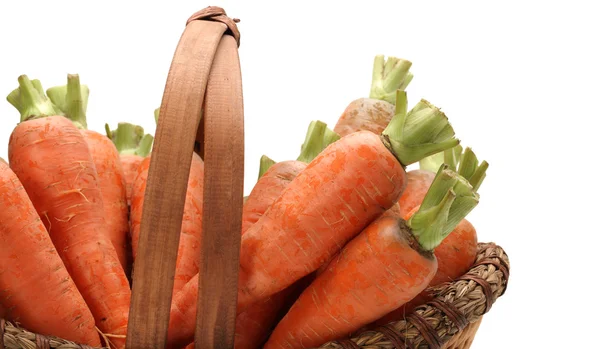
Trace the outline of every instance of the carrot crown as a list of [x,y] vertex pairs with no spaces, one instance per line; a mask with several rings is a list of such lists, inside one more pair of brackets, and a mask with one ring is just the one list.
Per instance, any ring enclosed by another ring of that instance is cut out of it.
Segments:
[[472,149],[468,147],[463,151],[462,147],[459,145],[452,148],[433,155],[425,159],[420,162],[420,168],[425,170],[434,171],[443,163],[447,164],[450,169],[458,172],[459,175],[469,181],[476,191],[478,190],[486,175],[489,165],[485,160],[480,163]]
[[152,148],[154,137],[149,134],[144,134],[144,130],[141,126],[130,124],[132,123],[121,122],[118,125],[116,130],[111,131],[108,124],[105,124],[106,135],[112,140],[120,154],[127,154],[136,155],[144,157],[148,156]]
[[[304,142],[301,146],[301,152],[296,161],[301,161],[307,163],[309,163],[326,148],[331,144],[340,139],[340,136],[335,132],[328,128],[326,123],[318,120],[310,122]],[[264,155],[260,158],[259,178],[276,162]]]
[[57,86],[47,89],[46,93],[53,104],[57,106],[64,115],[66,117],[72,121],[79,129],[87,129],[87,124],[86,113],[89,94],[89,88],[85,85],[81,85],[78,74],[68,74],[67,79],[67,84],[62,86]]
[[442,164],[439,169],[418,211],[411,216],[407,223],[416,238],[424,250],[430,251],[439,245],[479,202],[479,196],[475,189],[468,180],[452,169],[446,164]]
[[407,166],[433,154],[440,152],[458,145],[461,142],[455,138],[455,133],[446,116],[440,109],[423,99],[414,106],[411,110],[407,112],[407,101],[406,92],[398,90],[396,96],[396,113],[382,134],[384,142],[388,148],[398,159],[403,166]]
[[262,155],[260,159],[259,175],[258,178],[260,178],[265,174],[270,167],[274,165],[276,162],[267,156],[266,155]]
[[410,61],[393,57],[389,57],[386,61],[383,55],[377,55],[374,60],[372,80],[370,95],[369,97],[375,99],[383,100],[393,104],[396,102],[396,90],[404,90],[412,80],[413,76],[409,71],[412,64]]
[[25,75],[18,76],[19,87],[11,92],[7,97],[7,101],[17,109],[21,115],[20,121],[23,122],[28,120],[57,115],[62,115],[61,111],[52,102],[46,95],[39,80],[31,80]]

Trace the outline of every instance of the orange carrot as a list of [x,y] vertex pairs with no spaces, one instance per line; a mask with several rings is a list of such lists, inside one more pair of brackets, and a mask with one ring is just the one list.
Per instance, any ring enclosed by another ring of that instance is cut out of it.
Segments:
[[363,131],[369,131],[379,135],[384,130],[394,115],[394,107],[396,91],[405,89],[411,81],[414,76],[409,72],[412,62],[390,56],[386,61],[382,55],[377,55],[374,60],[371,90],[369,98],[360,98],[351,102],[340,117],[334,129],[342,137],[354,132]]
[[106,136],[95,131],[87,129],[87,123],[86,110],[89,93],[87,85],[80,85],[79,76],[75,74],[68,74],[67,85],[48,88],[46,92],[51,101],[79,128],[89,148],[98,176],[98,181],[103,201],[104,215],[110,239],[116,251],[122,266],[128,276],[129,274],[128,238],[129,232],[128,208],[126,198],[125,180],[123,170],[116,147]]
[[[433,294],[430,288],[454,280],[467,272],[475,260],[477,251],[477,234],[473,225],[465,218],[459,222],[455,229],[435,248],[434,253],[438,261],[438,270],[427,288],[412,300],[378,320],[370,327],[382,325],[403,319],[405,315],[411,313],[416,307],[433,299]],[[478,190],[484,179],[489,164],[484,160],[480,165],[472,150],[468,147],[461,156],[462,147],[458,146],[444,152],[441,157],[436,155],[436,159],[428,159],[420,165],[428,169],[419,170],[423,173],[434,173],[429,170],[444,161],[451,170],[458,171],[459,175],[469,181],[474,191]],[[420,176],[425,179],[421,184],[412,188],[415,192],[414,197],[424,198],[431,183],[427,183],[428,176]],[[407,220],[419,210],[420,203],[410,211],[400,216]],[[457,167],[459,156],[461,166]]]
[[[94,316],[97,327],[104,333],[118,336],[126,334],[130,297],[129,283],[106,231],[103,204],[96,170],[85,140],[73,122],[58,114],[57,109],[48,99],[38,80],[31,81],[23,74],[19,79],[19,88],[10,93],[8,100],[21,112],[21,121],[15,128],[10,137],[8,150],[10,166],[21,181],[39,215],[42,219],[65,266]],[[125,342],[122,338],[111,337],[116,347],[123,347]]]
[[[202,226],[203,204],[204,164],[201,158],[195,152],[192,158],[184,209],[182,225],[177,257],[173,293],[175,296],[179,291],[199,270],[199,261]],[[131,225],[133,254],[134,262],[137,254],[137,249],[139,238],[145,192],[151,156],[144,159],[138,169],[138,174],[134,183],[131,205]]]
[[120,155],[120,158],[125,178],[127,204],[131,206],[131,201],[133,184],[136,178],[141,163],[150,153],[152,148],[154,137],[149,134],[144,134],[144,129],[140,126],[125,122],[118,123],[117,130],[110,131],[108,124],[105,125],[106,134],[114,143]]
[[437,261],[432,251],[452,230],[459,221],[477,205],[478,196],[468,182],[442,165],[419,211],[407,221],[397,217],[383,216],[372,223],[360,234],[348,243],[326,269],[301,295],[275,329],[266,344],[264,349],[283,348],[312,348],[334,339],[345,336],[409,301],[426,288],[437,271]]
[[0,301],[1,317],[17,322],[29,330],[40,334],[56,336],[83,344],[99,346],[100,340],[95,328],[94,318],[62,262],[40,218],[20,181],[3,159],[0,163],[0,197],[2,201],[2,210],[0,210],[0,280]]

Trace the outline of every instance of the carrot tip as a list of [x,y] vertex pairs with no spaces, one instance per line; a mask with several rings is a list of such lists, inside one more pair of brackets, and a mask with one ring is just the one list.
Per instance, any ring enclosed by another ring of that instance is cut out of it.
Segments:
[[7,97],[8,102],[15,107],[21,113],[21,122],[33,119],[56,115],[61,115],[60,111],[48,98],[44,92],[40,80],[31,80],[25,75],[18,76],[19,87],[11,92]]
[[395,100],[396,90],[404,90],[412,80],[413,76],[409,71],[410,67],[412,66],[412,62],[394,57],[388,57],[386,61],[383,55],[377,55],[374,60],[371,90],[369,96],[370,98],[382,100],[394,104]]
[[431,251],[440,244],[447,235],[451,233],[456,226],[479,202],[479,196],[471,184],[463,177],[456,172],[449,168],[448,164],[442,164],[439,169],[418,211],[410,217],[407,223],[411,228],[414,235],[425,250]]
[[46,93],[53,104],[57,106],[67,118],[71,120],[79,129],[87,129],[87,123],[86,112],[89,94],[89,88],[85,85],[80,85],[79,74],[68,74],[67,79],[67,85],[55,86],[47,89]]
[[[454,131],[445,114],[438,108],[427,101],[423,99],[412,108],[408,113],[404,113],[401,107],[392,119],[382,134],[385,143],[388,148],[399,160],[405,167],[424,158],[458,145],[460,141],[456,139]],[[398,100],[403,100],[404,93],[397,93]]]
[[111,131],[108,125],[105,125],[106,132],[110,139],[112,140],[120,154],[133,154],[144,157],[148,156],[152,148],[154,137],[149,134],[144,134],[144,129],[140,126],[125,122],[118,123],[117,129]]

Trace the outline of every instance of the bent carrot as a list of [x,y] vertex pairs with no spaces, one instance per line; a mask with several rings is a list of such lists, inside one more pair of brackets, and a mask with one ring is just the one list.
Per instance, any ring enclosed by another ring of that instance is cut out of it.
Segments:
[[[184,207],[179,245],[176,263],[173,293],[174,297],[191,278],[198,273],[202,227],[204,184],[204,162],[195,152],[192,157]],[[131,205],[131,225],[133,257],[135,263],[139,238],[144,200],[151,155],[141,162],[134,184]]]
[[369,131],[379,135],[384,130],[394,115],[395,94],[397,90],[404,90],[412,80],[413,76],[409,71],[412,62],[394,57],[388,57],[386,61],[383,55],[377,55],[374,60],[371,89],[369,98],[360,98],[353,101],[349,104],[339,118],[333,130],[343,137],[353,132],[364,131]]
[[[465,217],[448,236],[435,248],[434,253],[438,261],[438,269],[428,288],[422,292],[408,303],[377,320],[371,327],[385,324],[403,319],[405,315],[410,313],[418,306],[432,300],[434,295],[429,287],[434,287],[446,282],[452,281],[466,273],[475,260],[477,252],[477,233],[474,227]],[[468,147],[462,154],[462,147],[458,146],[445,152],[444,156],[429,160],[424,166],[430,169],[438,163],[445,162],[449,169],[457,171],[460,176],[468,181],[476,192],[484,180],[488,165],[485,160],[480,164],[472,150]],[[409,212],[401,216],[408,220],[414,213],[418,212],[420,205],[418,205]],[[415,196],[425,196],[425,194],[416,193]],[[462,166],[456,167],[459,161]],[[428,170],[421,170],[428,173]],[[419,189],[425,186],[418,186]]]
[[100,340],[96,330],[93,316],[62,262],[40,218],[20,181],[4,160],[0,158],[0,195],[2,206],[0,213],[0,285],[0,301],[1,317],[19,323],[29,330],[40,334],[56,336],[79,343],[94,346],[100,346]]
[[441,166],[420,210],[407,221],[397,217],[385,216],[378,219],[371,224],[360,234],[348,243],[326,269],[301,295],[275,329],[266,344],[264,349],[285,348],[312,348],[334,339],[343,337],[409,301],[427,287],[437,270],[437,261],[433,251],[463,217],[467,215],[477,204],[479,198],[468,182],[446,167]]
[[154,137],[150,134],[144,134],[144,129],[140,126],[125,122],[120,122],[117,126],[116,130],[111,131],[107,123],[105,126],[106,134],[114,143],[120,155],[120,160],[122,165],[125,178],[127,205],[131,205],[131,200],[133,184],[135,180],[141,163],[150,153],[152,148]]
[[[106,231],[102,198],[98,182],[98,176],[85,140],[73,122],[60,115],[46,96],[38,80],[31,81],[23,74],[19,79],[19,87],[8,96],[9,101],[21,112],[21,121],[15,128],[10,137],[8,150],[10,166],[21,181],[33,204],[42,219],[65,266],[94,316],[97,327],[104,333],[120,336],[126,334],[131,291],[127,278]],[[113,337],[116,347],[124,347],[125,340]]]
[[86,109],[89,95],[89,88],[85,85],[81,85],[78,74],[69,74],[67,78],[67,85],[51,87],[46,92],[49,98],[80,130],[89,148],[98,177],[98,181],[103,201],[104,215],[109,236],[119,258],[121,265],[128,276],[130,272],[129,267],[128,241],[129,229],[128,211],[124,173],[116,147],[108,137],[95,131],[87,129]]

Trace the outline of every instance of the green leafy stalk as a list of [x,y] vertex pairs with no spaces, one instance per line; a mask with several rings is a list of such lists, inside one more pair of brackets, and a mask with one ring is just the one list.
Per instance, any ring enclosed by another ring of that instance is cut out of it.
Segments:
[[420,165],[421,169],[432,171],[436,171],[442,163],[448,165],[451,170],[455,171],[472,185],[475,191],[477,191],[485,178],[487,169],[490,165],[485,161],[479,162],[473,150],[469,147],[465,148],[464,153],[462,146],[458,145],[454,147],[421,160]]
[[260,159],[259,175],[258,178],[260,179],[268,169],[276,163],[276,162],[267,156],[265,155],[263,155]]
[[[427,101],[422,99],[417,105],[407,113],[401,109],[397,109],[395,115],[382,133],[383,140],[387,147],[398,159],[403,166],[407,166],[429,156],[453,147],[459,144],[459,140],[455,138],[455,133],[446,116],[441,110]],[[402,100],[403,91],[397,91],[398,99]]]
[[309,163],[328,146],[340,138],[338,134],[328,128],[326,123],[317,120],[310,123],[304,142],[301,147],[301,152],[297,159],[299,161]]
[[383,100],[393,104],[395,101],[396,90],[404,90],[409,84],[413,77],[409,70],[412,65],[412,62],[394,57],[389,57],[386,61],[383,55],[377,55],[374,60],[372,80],[370,95],[369,97],[375,99]]
[[158,109],[157,107],[154,111],[154,113],[155,123],[158,124],[158,119],[160,110],[160,106]]
[[144,134],[144,129],[140,126],[125,122],[120,122],[118,125],[116,130],[110,130],[108,124],[105,124],[105,129],[108,137],[112,140],[120,154],[130,154],[145,157],[149,154],[152,148],[154,137],[149,134]]
[[55,106],[45,93],[39,80],[31,80],[25,75],[18,76],[19,87],[11,92],[7,97],[8,102],[16,108],[20,112],[21,116],[20,121],[22,122],[34,119],[57,115],[61,115],[60,109]]
[[85,85],[81,85],[79,77],[77,74],[68,74],[67,79],[67,84],[62,86],[57,86],[49,88],[46,92],[52,103],[58,107],[64,116],[71,120],[79,129],[87,129],[87,124],[86,113],[89,94],[89,88]]
[[449,235],[460,221],[466,217],[479,202],[479,196],[471,184],[464,178],[454,171],[446,164],[442,164],[437,172],[435,177],[419,209],[407,222],[413,234],[423,249],[427,251],[432,251]]

